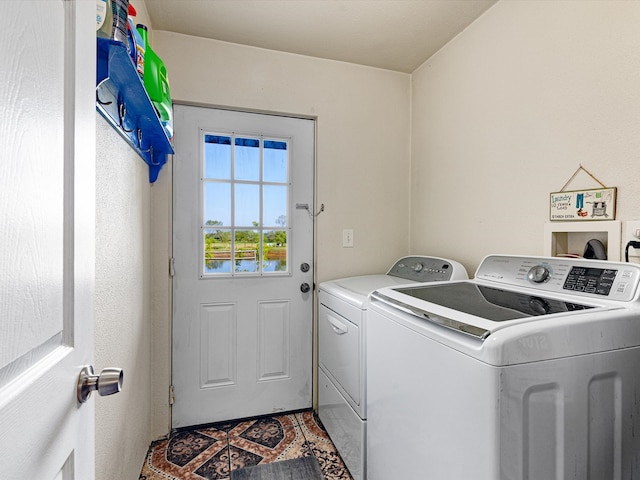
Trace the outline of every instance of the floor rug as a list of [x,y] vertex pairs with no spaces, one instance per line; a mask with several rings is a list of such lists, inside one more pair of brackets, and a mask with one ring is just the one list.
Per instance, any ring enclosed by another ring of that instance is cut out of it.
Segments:
[[323,480],[323,475],[316,457],[310,456],[299,458],[272,463],[247,467],[235,470],[231,472],[230,480]]

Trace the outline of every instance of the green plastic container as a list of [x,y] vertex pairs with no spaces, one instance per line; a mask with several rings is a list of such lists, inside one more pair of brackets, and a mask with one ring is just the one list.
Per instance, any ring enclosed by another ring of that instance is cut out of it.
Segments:
[[166,68],[161,58],[149,47],[147,27],[139,23],[136,27],[141,36],[144,43],[144,76],[143,80],[145,88],[158,113],[158,115],[170,139],[173,135],[172,106],[169,83]]

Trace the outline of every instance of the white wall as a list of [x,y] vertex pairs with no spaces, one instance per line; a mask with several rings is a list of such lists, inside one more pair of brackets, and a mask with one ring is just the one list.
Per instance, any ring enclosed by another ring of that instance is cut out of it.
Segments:
[[[544,222],[548,220],[549,193],[559,191],[581,163],[607,186],[618,186],[618,220],[640,219],[640,67],[640,1],[501,1],[423,65],[412,75],[412,183],[411,248],[461,260],[472,274],[484,255],[492,253],[542,254]],[[599,187],[583,174],[570,186],[574,189]]]

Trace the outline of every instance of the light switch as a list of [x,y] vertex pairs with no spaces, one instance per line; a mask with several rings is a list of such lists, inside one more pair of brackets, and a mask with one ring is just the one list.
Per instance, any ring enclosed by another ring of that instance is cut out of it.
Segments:
[[343,247],[346,248],[353,248],[354,246],[354,236],[353,229],[344,229],[343,232]]

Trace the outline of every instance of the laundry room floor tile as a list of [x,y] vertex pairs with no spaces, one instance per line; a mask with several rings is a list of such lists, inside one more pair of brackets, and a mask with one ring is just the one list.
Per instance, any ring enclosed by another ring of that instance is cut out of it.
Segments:
[[228,480],[232,470],[260,464],[270,463],[313,455],[317,458],[326,480],[353,480],[337,451],[316,415],[310,410],[291,414],[220,423],[172,432],[168,439],[159,440],[151,444],[140,475],[140,480]]

